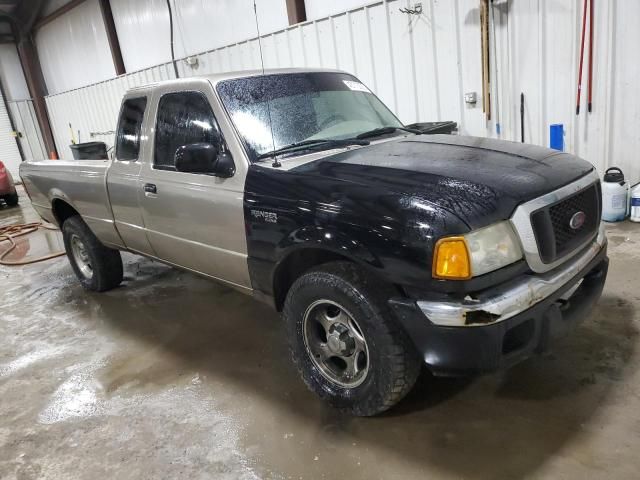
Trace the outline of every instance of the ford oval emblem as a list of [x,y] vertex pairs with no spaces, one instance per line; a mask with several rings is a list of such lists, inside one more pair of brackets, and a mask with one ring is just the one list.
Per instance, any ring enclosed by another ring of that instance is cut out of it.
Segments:
[[583,211],[578,211],[570,218],[569,225],[571,229],[576,230],[580,228],[585,224],[586,220],[586,215]]

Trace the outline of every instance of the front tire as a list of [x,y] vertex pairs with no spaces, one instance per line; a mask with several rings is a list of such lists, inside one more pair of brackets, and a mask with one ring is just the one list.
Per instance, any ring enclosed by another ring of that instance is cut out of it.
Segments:
[[401,400],[413,387],[420,371],[421,361],[407,335],[399,326],[386,302],[393,292],[369,277],[355,265],[345,262],[332,262],[299,277],[288,292],[283,311],[288,330],[292,358],[307,386],[331,405],[347,413],[358,416],[372,416],[387,410]]
[[62,228],[63,236],[66,252],[72,267],[82,286],[88,290],[101,292],[115,288],[120,284],[123,278],[123,267],[120,252],[104,246],[79,216],[73,216],[64,221]]

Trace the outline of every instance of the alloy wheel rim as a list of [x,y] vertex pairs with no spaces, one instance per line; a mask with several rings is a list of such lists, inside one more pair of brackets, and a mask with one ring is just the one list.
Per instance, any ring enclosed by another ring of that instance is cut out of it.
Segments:
[[89,256],[85,246],[81,239],[75,234],[71,236],[71,246],[72,254],[77,265],[79,269],[83,276],[87,279],[91,279],[93,276],[93,270]]
[[322,299],[314,302],[307,308],[303,320],[303,335],[307,353],[314,364],[326,379],[342,387],[353,388],[359,386],[366,379],[370,366],[368,346],[362,330],[350,313],[339,304],[330,300]]

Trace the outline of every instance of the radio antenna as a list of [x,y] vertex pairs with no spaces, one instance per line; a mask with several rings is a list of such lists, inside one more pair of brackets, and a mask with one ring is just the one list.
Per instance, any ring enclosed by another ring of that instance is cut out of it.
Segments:
[[[255,19],[256,25],[257,37],[259,48],[261,65],[263,80],[264,83],[265,72],[264,61],[261,40],[257,11],[256,0],[253,0],[254,12]],[[270,100],[267,94],[266,100],[269,125],[272,143],[272,152],[276,151],[275,145],[275,141],[273,131],[272,119],[271,115],[270,106]],[[273,153],[272,156],[273,160],[272,167],[277,168],[281,167],[281,164],[278,160],[275,153]]]

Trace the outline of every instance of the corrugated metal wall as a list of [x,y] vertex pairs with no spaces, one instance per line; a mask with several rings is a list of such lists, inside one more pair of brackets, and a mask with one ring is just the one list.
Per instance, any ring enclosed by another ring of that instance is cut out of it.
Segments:
[[[49,93],[54,94],[113,78],[115,73],[98,0],[87,0],[39,29],[35,37],[42,68]],[[176,56],[184,57],[256,36],[253,0],[171,0],[174,19],[174,43]],[[171,58],[170,49],[169,17],[166,0],[131,1],[127,0],[110,0],[126,71],[131,72],[168,62]],[[257,9],[262,32],[267,33],[285,28],[288,24],[285,0],[257,0]],[[59,6],[66,3],[58,1]]]
[[[564,123],[566,149],[587,158],[602,172],[609,165],[620,165],[632,180],[640,181],[640,163],[637,158],[640,147],[640,102],[634,89],[640,70],[634,51],[640,40],[636,19],[640,17],[640,2],[600,2],[596,14],[594,72],[594,112],[586,114],[586,103],[579,118],[575,114],[575,97],[582,0],[506,0],[494,2],[495,36],[496,63],[492,65],[492,121],[487,122],[481,107],[480,17],[478,0],[423,0],[423,13],[419,16],[400,13],[399,8],[407,6],[406,0],[375,1],[363,7],[291,27],[262,37],[265,67],[286,67],[295,66],[340,68],[356,74],[408,123],[415,121],[458,120],[462,134],[518,140],[520,135],[519,100],[521,92],[525,94],[525,137],[527,142],[549,146],[549,124]],[[112,133],[103,133],[114,130],[121,94],[129,87],[156,80],[173,78],[171,65],[165,64],[87,87],[48,97],[47,101],[57,144],[63,156],[70,157],[69,123],[81,130],[82,140],[88,140],[88,132],[104,132],[92,137],[112,143]],[[196,71],[179,61],[180,76],[259,68],[258,40],[252,39],[198,54],[199,66]],[[463,98],[464,92],[478,92],[479,103],[474,106],[465,105]],[[496,118],[501,126],[501,134],[497,135]]]
[[16,138],[12,135],[13,130],[11,126],[10,119],[6,108],[4,99],[0,91],[0,159],[16,180],[19,178],[18,173],[19,166],[22,160],[16,142]]
[[40,28],[37,32],[35,39],[41,66],[49,93],[56,93],[115,77],[115,72],[98,0],[87,0],[66,13]]
[[308,20],[316,20],[346,11],[358,8],[371,2],[360,0],[305,0],[305,6],[306,16]]
[[[19,136],[18,141],[22,148],[23,155],[25,160],[40,159],[46,156],[43,140],[35,115],[33,104],[29,97],[29,93],[15,44],[0,44],[0,79],[5,90],[9,111],[12,116],[14,124]],[[0,148],[0,160],[7,157],[16,158],[15,138],[12,130],[4,130],[0,134],[5,138],[1,138],[2,143],[9,151]],[[12,172],[17,174],[18,162],[11,167]]]
[[32,100],[21,100],[19,101],[9,101],[8,106],[13,118],[15,128],[20,134],[18,141],[19,141],[22,148],[22,152],[25,160],[36,160],[48,157],[45,147],[41,132],[38,124]]
[[0,45],[0,80],[2,80],[6,95],[8,100],[21,100],[30,98],[28,89],[18,54],[15,44],[7,43]]
[[[176,56],[183,57],[251,38],[256,36],[253,0],[171,0],[174,19],[174,40]],[[134,2],[127,0],[111,0],[112,9],[125,65],[127,71],[133,71],[170,61],[171,57],[170,51],[169,18],[166,0],[150,0]],[[257,0],[256,7],[262,33],[268,33],[286,28],[288,24],[285,0]]]

